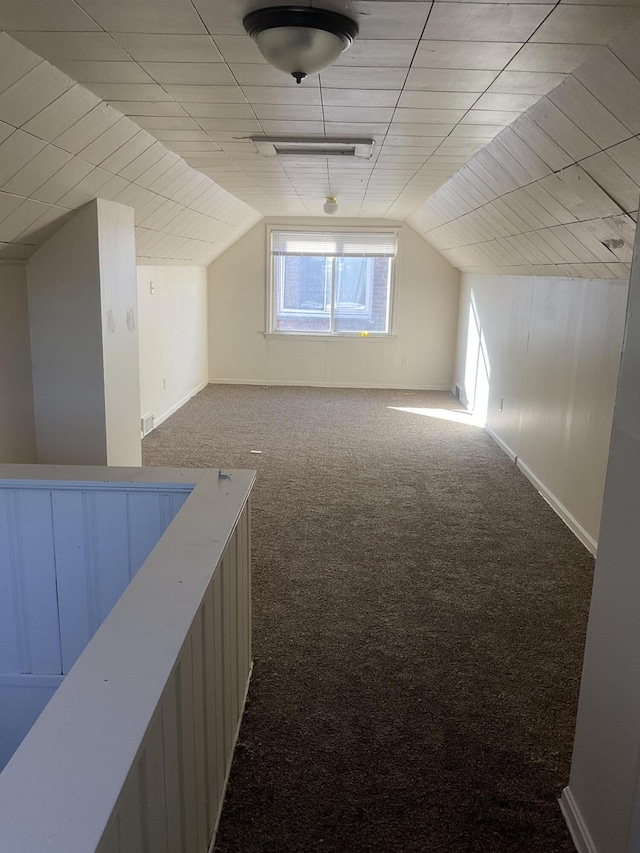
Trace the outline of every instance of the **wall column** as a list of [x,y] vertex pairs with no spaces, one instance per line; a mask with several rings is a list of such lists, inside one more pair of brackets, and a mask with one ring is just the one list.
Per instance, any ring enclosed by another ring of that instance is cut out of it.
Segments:
[[23,262],[0,262],[0,462],[35,462],[35,437],[28,312],[26,267]]
[[139,466],[141,462],[140,429],[140,403],[134,215],[133,208],[97,198],[84,206],[32,256],[27,269],[37,451],[37,463]]

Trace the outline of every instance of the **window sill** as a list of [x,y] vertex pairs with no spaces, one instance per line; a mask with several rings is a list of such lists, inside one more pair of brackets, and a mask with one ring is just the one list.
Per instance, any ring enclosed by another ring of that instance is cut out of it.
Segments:
[[264,333],[264,338],[276,340],[311,341],[352,341],[357,340],[370,342],[371,341],[391,341],[397,339],[396,334],[391,334],[371,333],[367,335],[362,335],[362,333],[344,333],[332,335],[321,333],[312,333],[280,332],[273,332],[269,333]]

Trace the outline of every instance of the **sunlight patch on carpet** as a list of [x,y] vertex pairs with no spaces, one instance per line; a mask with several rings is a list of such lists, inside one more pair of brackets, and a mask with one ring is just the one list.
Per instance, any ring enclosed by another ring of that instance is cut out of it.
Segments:
[[409,413],[454,422],[476,427],[484,427],[484,421],[472,412],[450,410],[433,408],[424,408],[402,407],[390,406],[386,408]]

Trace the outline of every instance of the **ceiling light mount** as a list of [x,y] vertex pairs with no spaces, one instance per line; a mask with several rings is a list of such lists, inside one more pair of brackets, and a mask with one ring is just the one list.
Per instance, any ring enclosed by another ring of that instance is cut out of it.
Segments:
[[317,73],[332,64],[353,42],[359,32],[357,22],[341,14],[313,7],[289,6],[275,6],[254,11],[244,18],[243,24],[248,34],[256,43],[264,58],[276,68],[293,76],[298,84],[308,75]]
[[338,210],[339,204],[338,206],[337,198],[333,196],[328,196],[325,200],[323,207],[324,212],[329,215],[334,215]]

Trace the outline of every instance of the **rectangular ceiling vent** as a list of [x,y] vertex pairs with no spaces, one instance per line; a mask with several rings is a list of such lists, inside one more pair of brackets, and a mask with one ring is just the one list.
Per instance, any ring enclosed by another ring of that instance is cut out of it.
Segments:
[[304,156],[346,156],[370,159],[373,153],[374,139],[365,139],[310,137],[304,138],[282,137],[266,137],[249,137],[255,146],[257,151],[266,157],[277,157],[285,155]]

